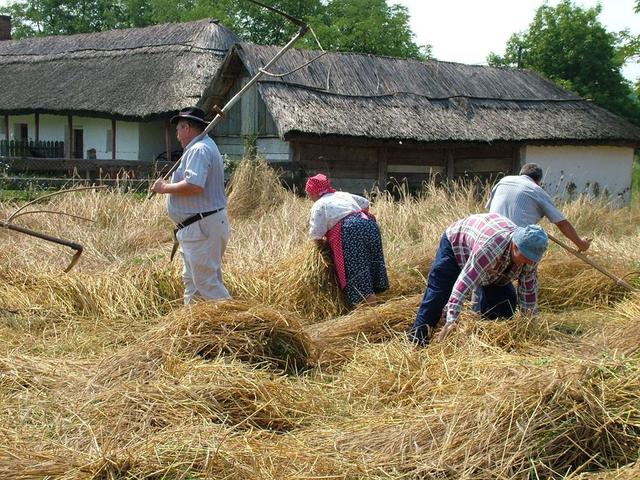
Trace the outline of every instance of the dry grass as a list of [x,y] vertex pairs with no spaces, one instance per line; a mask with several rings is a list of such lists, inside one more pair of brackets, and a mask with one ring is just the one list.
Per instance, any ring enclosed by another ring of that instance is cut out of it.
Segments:
[[[36,208],[61,210],[96,220],[93,224],[68,217],[34,214],[18,218],[24,225],[81,243],[87,249],[75,271],[61,275],[69,250],[0,230],[0,454],[0,478],[23,479],[299,479],[531,479],[536,478],[629,479],[638,477],[640,442],[640,295],[626,293],[605,277],[553,245],[541,266],[541,315],[536,319],[517,318],[501,322],[485,322],[465,310],[459,330],[447,342],[416,350],[403,335],[413,321],[440,235],[449,222],[483,207],[472,185],[458,185],[447,191],[428,184],[421,196],[396,199],[376,191],[372,209],[380,222],[391,286],[380,305],[347,311],[329,268],[329,261],[305,239],[309,201],[283,191],[275,175],[261,162],[241,164],[231,185],[232,238],[225,259],[225,281],[235,300],[182,307],[180,262],[167,263],[171,238],[162,200],[141,201],[120,192],[83,192],[52,198]],[[581,233],[594,233],[591,257],[637,286],[640,213],[637,209],[609,210],[606,204],[580,200],[563,208]],[[8,217],[17,205],[0,205],[0,216]]]

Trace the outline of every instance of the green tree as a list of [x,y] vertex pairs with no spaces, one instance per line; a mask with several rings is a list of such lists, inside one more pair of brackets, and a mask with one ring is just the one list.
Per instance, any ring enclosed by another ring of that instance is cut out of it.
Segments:
[[16,1],[1,9],[0,13],[12,16],[13,31],[12,36],[17,39],[31,36],[64,35],[101,31],[116,28],[124,28],[134,26],[145,26],[150,24],[149,8],[144,0],[28,0],[24,1]]
[[491,52],[488,58],[489,64],[503,66],[515,66],[532,69],[548,77],[564,87],[592,100],[602,106],[635,122],[640,123],[640,105],[632,92],[631,86],[622,75],[621,70],[624,60],[619,47],[619,36],[606,30],[598,19],[601,9],[600,5],[586,9],[574,6],[570,0],[564,0],[555,7],[545,4],[538,9],[532,22],[526,32],[512,35],[507,44],[504,57]]
[[337,51],[366,53],[391,56],[423,59],[431,56],[431,47],[427,45],[419,46],[414,41],[414,35],[409,26],[409,14],[407,8],[401,5],[388,6],[385,0],[330,0],[322,14],[313,19],[313,25],[322,45],[328,50]]

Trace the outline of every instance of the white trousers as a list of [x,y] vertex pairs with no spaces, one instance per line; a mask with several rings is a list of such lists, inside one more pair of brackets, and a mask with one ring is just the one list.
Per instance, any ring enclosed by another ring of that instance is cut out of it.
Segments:
[[184,298],[184,304],[192,304],[199,300],[211,300],[232,298],[223,284],[222,267],[222,259],[230,234],[229,224],[226,209],[204,218],[178,231],[177,236],[184,262],[183,280],[185,285]]

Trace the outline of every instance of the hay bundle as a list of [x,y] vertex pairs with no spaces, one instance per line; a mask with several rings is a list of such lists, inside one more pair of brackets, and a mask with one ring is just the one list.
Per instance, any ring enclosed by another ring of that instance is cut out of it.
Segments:
[[87,477],[87,473],[82,471],[82,466],[87,463],[87,458],[74,451],[50,445],[44,446],[35,441],[31,442],[21,439],[5,445],[0,449],[0,478],[16,480],[57,479],[79,480]]
[[348,309],[341,291],[338,286],[330,254],[327,250],[320,251],[312,242],[306,242],[301,247],[287,258],[260,272],[256,275],[256,279],[263,284],[264,291],[262,300],[272,306],[297,313],[310,322],[314,322],[346,313]]
[[92,397],[79,413],[80,417],[91,419],[92,430],[107,442],[113,442],[118,436],[117,443],[126,443],[136,436],[143,436],[168,428],[194,426],[209,422],[233,426],[238,430],[257,428],[282,432],[291,430],[312,418],[317,401],[311,400],[307,396],[319,393],[288,380],[286,377],[248,366],[239,362],[221,360],[205,363],[198,359],[183,363],[181,377],[158,375],[149,381],[134,381],[118,383]]
[[250,159],[245,157],[237,166],[228,184],[228,211],[231,218],[236,219],[254,217],[259,217],[268,212],[275,207],[282,204],[287,195],[291,195],[282,185],[279,177],[275,170],[262,158]]
[[197,356],[208,359],[231,357],[250,363],[265,363],[282,370],[293,371],[306,368],[313,364],[313,344],[303,330],[299,319],[294,315],[280,312],[272,308],[253,305],[237,300],[203,302],[179,309],[166,317],[160,326],[150,332],[142,338],[101,363],[98,376],[101,382],[124,378],[137,378],[151,375],[158,369],[171,369],[170,362],[176,359],[189,359]]
[[[552,309],[562,309],[591,306],[595,303],[608,303],[621,299],[627,291],[621,286],[575,256],[564,253],[554,253],[545,257],[539,268],[539,296],[541,306]],[[623,277],[630,273],[629,269],[611,259],[597,258],[597,262],[619,277]]]
[[406,332],[414,321],[417,308],[420,302],[421,296],[411,296],[413,297],[395,299],[374,307],[362,305],[348,315],[306,327],[305,331],[316,344],[318,361],[323,364],[336,364],[351,357],[359,341],[380,342],[391,338],[398,333]]
[[266,304],[275,308],[296,313],[304,323],[313,323],[345,313],[348,309],[341,291],[337,285],[329,253],[321,251],[310,242],[305,242],[289,256],[257,272],[249,273],[241,271],[230,271],[225,276],[225,283],[233,295],[243,299]]
[[[440,346],[428,347],[419,357],[411,356],[394,371],[385,345],[377,346],[379,358],[363,358],[371,372],[375,367],[389,377],[384,381],[361,374],[355,391],[363,405],[369,405],[380,394],[382,405],[374,401],[373,406],[384,408],[384,416],[375,411],[326,426],[325,430],[304,433],[318,443],[331,442],[339,455],[357,458],[379,473],[392,471],[412,477],[431,478],[441,475],[447,478],[526,478],[606,464],[627,463],[635,458],[640,441],[640,429],[631,426],[639,418],[640,384],[637,368],[625,371],[624,362],[595,362],[570,359],[552,351],[541,352],[546,362],[504,354],[482,355],[474,359],[463,349],[458,349],[444,357]],[[353,395],[353,376],[346,391]]]

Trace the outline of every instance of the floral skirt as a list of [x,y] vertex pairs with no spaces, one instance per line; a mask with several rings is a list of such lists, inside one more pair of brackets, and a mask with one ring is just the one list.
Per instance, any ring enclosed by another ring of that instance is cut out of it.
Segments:
[[359,212],[346,217],[328,231],[326,236],[331,247],[334,263],[340,286],[344,291],[347,301],[352,305],[357,304],[373,293],[379,293],[388,289],[388,279],[385,265],[380,232],[378,224],[363,213]]

